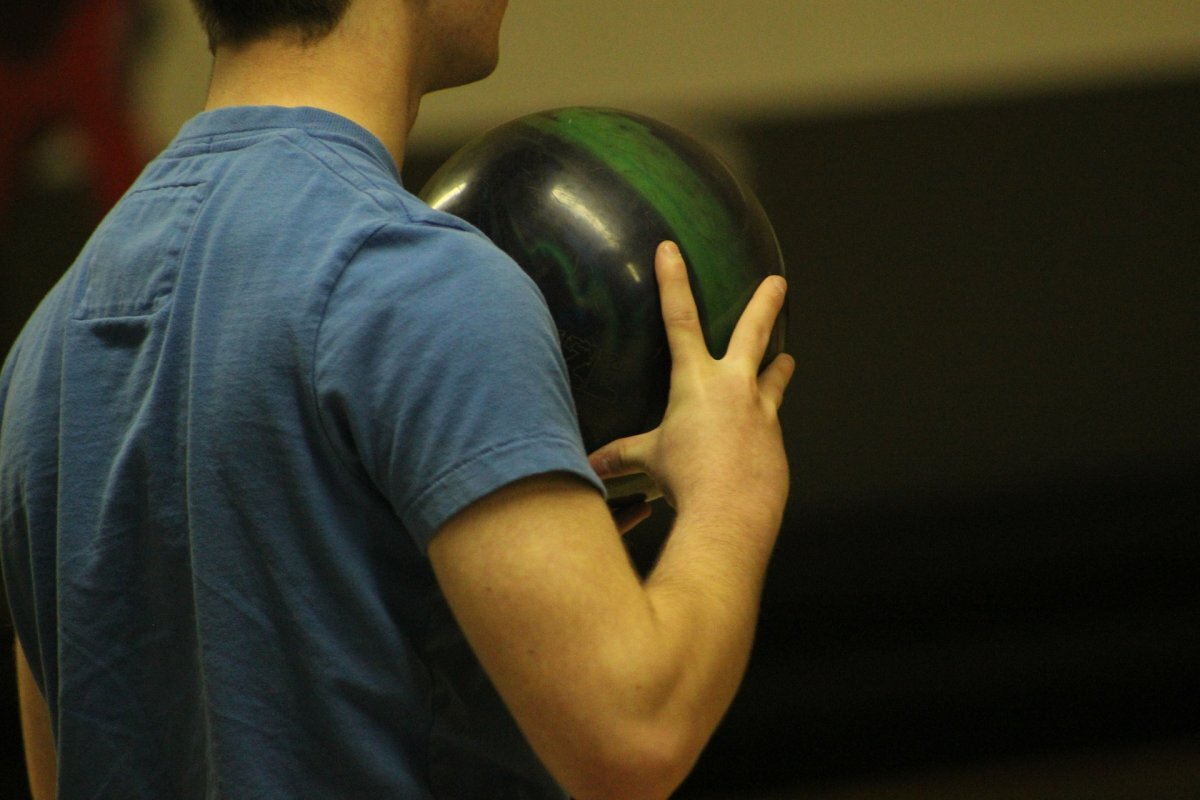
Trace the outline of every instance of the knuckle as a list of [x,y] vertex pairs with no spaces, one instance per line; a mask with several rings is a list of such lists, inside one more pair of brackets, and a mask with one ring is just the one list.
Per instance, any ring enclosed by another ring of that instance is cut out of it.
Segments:
[[605,454],[603,458],[603,464],[608,471],[618,471],[626,467],[626,445],[622,442],[620,443],[615,443]]
[[698,312],[692,308],[677,308],[668,310],[664,314],[664,320],[668,325],[681,326],[693,326],[699,324],[699,319]]

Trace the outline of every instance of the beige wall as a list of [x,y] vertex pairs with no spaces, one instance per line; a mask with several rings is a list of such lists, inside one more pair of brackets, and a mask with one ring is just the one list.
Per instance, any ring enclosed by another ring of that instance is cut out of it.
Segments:
[[[1023,91],[1168,72],[1200,74],[1200,0],[672,0],[511,0],[504,34],[502,67],[485,84],[428,97],[414,137],[416,148],[444,136],[459,137],[527,111],[567,104],[603,104],[625,107],[669,119],[703,125],[703,117],[733,112],[822,111],[994,91]],[[159,144],[197,107],[204,90],[208,57],[186,0],[157,0],[169,39],[147,54],[148,82],[139,95],[152,124],[149,137]]]

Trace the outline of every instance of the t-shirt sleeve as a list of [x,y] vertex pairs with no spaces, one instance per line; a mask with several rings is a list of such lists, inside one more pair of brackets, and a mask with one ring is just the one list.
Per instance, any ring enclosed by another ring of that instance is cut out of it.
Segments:
[[434,225],[395,225],[376,232],[341,273],[322,320],[314,366],[318,402],[331,438],[384,494],[421,550],[452,515],[502,486],[528,476],[552,472],[573,473],[603,491],[603,485],[587,463],[564,364],[552,318],[536,285],[507,257],[477,233]]

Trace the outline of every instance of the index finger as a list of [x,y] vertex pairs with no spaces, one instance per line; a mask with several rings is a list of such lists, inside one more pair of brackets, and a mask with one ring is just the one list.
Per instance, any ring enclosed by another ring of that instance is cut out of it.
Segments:
[[691,290],[686,266],[677,245],[668,241],[660,244],[657,250],[655,264],[662,314],[673,364],[679,365],[691,359],[709,355],[700,322],[697,306]]

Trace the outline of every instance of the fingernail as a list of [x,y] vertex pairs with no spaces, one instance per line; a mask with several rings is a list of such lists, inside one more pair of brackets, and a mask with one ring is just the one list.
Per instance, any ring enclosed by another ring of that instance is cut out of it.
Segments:
[[662,245],[664,253],[673,257],[679,257],[681,254],[677,244],[671,241],[665,241]]

